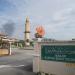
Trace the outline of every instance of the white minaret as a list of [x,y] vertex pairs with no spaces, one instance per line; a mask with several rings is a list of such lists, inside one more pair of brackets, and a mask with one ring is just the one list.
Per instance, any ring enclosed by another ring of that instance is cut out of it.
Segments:
[[26,18],[25,31],[25,46],[30,46],[30,24],[29,17]]

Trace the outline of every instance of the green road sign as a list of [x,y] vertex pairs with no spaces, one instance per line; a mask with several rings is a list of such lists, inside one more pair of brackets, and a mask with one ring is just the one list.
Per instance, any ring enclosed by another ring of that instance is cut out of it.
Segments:
[[41,48],[41,59],[44,60],[56,61],[65,62],[75,63],[75,45],[61,45],[63,46],[57,45],[51,45],[53,46],[49,45],[42,45]]

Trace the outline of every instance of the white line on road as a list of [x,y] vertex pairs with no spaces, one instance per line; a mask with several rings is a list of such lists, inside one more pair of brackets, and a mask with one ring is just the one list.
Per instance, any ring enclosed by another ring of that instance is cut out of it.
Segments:
[[20,65],[16,66],[10,65],[0,65],[0,68],[10,68],[10,67],[14,68],[26,66],[24,65]]
[[32,53],[33,54],[29,53],[25,53],[28,55],[36,56],[40,56],[40,54],[36,54]]

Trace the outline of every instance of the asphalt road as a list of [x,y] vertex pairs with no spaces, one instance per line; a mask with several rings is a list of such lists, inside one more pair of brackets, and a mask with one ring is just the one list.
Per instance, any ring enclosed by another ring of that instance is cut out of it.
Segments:
[[15,49],[12,49],[12,55],[8,56],[6,56],[0,57],[0,75],[34,75],[36,74],[32,72],[32,68],[33,58],[32,54],[35,52],[31,50]]

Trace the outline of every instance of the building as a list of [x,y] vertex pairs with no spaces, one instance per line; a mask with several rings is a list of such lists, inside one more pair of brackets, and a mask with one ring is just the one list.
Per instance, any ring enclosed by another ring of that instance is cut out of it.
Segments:
[[2,33],[0,33],[0,56],[7,55],[11,55],[11,44],[17,41],[17,39],[8,37],[6,34]]

